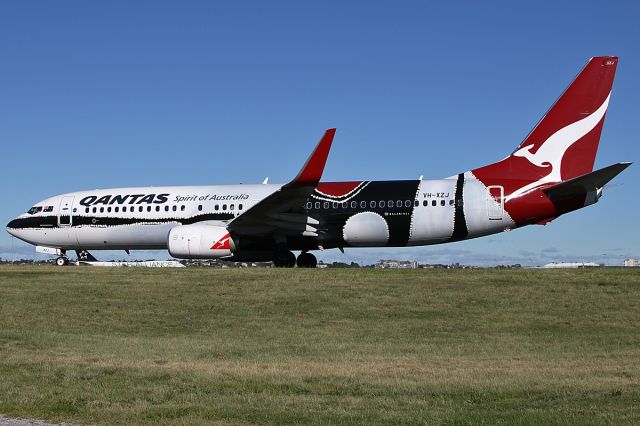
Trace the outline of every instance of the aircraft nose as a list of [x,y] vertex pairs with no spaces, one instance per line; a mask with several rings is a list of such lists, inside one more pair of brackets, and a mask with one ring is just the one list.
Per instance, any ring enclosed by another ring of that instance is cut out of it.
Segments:
[[20,223],[18,219],[12,219],[6,226],[6,228],[7,232],[13,236],[17,236],[18,230],[20,227]]

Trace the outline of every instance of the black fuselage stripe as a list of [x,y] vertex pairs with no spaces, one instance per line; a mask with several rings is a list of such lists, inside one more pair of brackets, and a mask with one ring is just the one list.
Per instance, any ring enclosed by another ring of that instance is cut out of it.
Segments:
[[464,173],[459,173],[456,183],[455,200],[454,229],[450,241],[459,241],[468,237],[468,230],[464,210],[463,189],[464,191]]
[[[97,227],[111,227],[127,225],[137,225],[167,223],[179,223],[184,225],[209,220],[230,220],[235,216],[230,213],[207,213],[185,218],[170,217],[158,218],[140,218],[132,217],[128,218],[116,217],[96,216],[72,215],[72,227],[82,227],[86,226]],[[9,223],[8,228],[15,229],[25,229],[58,228],[58,216],[41,216],[37,217],[16,219]],[[67,225],[62,227],[68,228]]]

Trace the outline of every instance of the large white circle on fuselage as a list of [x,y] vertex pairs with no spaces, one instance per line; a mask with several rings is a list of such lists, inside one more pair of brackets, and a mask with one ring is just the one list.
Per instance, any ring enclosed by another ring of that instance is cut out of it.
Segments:
[[361,212],[350,217],[345,224],[343,230],[343,238],[349,245],[356,246],[383,246],[387,244],[389,240],[389,229],[386,220],[378,214],[373,212]]

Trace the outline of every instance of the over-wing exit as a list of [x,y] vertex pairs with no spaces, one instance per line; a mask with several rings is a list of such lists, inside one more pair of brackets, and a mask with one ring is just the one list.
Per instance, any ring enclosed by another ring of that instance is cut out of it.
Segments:
[[[68,262],[67,252],[74,249],[80,259],[94,259],[88,250],[166,249],[175,258],[220,258],[233,261],[272,261],[278,267],[316,267],[316,258],[311,251],[350,247],[394,247],[438,244],[484,236],[533,224],[545,224],[563,214],[596,203],[602,195],[603,187],[631,163],[619,163],[592,171],[614,79],[618,57],[593,57],[576,78],[520,145],[503,160],[444,179],[426,180],[320,182],[335,133],[335,128],[326,132],[296,177],[287,184],[230,185],[123,188],[66,193],[43,200],[7,224],[7,232],[35,246],[38,251],[58,256],[57,263],[62,265]],[[292,251],[302,252],[296,258]]]

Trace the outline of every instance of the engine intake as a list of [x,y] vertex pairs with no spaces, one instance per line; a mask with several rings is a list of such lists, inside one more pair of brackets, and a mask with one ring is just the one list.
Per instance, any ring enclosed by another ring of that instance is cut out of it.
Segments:
[[189,225],[180,225],[173,228],[169,232],[167,245],[170,255],[177,258],[193,259],[194,258],[207,259],[220,258],[230,256],[236,249],[236,245],[231,237],[229,232],[226,227],[202,224],[193,224]]

